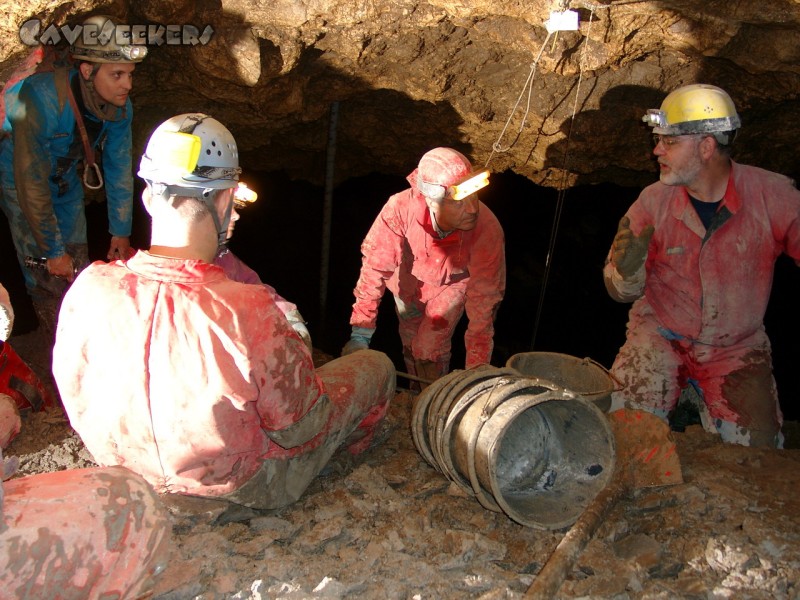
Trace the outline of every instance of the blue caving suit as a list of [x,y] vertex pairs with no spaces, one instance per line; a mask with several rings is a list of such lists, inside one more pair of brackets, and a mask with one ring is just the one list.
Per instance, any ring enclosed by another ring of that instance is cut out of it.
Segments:
[[[79,108],[83,106],[77,69],[73,68],[33,74],[19,82],[6,92],[6,116],[0,141],[0,204],[7,218],[28,291],[35,303],[38,297],[60,297],[66,283],[43,273],[34,273],[23,265],[24,256],[55,258],[67,253],[83,264],[88,258],[82,174],[76,166],[84,157],[84,148],[73,110],[66,93],[66,79],[60,79],[61,86],[56,85],[57,78],[67,78]],[[128,237],[131,231],[133,183],[131,165],[131,135],[132,105],[128,98],[125,108],[117,108],[114,120],[103,120],[81,108],[89,138],[102,165],[108,209],[109,231],[112,236]]]

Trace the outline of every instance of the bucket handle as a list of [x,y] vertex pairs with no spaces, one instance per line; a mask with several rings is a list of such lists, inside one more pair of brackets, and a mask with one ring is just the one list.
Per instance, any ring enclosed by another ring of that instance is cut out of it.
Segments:
[[491,399],[496,389],[496,386],[490,391],[481,412],[481,422],[483,423],[491,418],[496,410],[509,398],[527,390],[529,388],[535,386],[539,386],[548,391],[536,393],[530,392],[534,395],[537,396],[551,392],[560,392],[563,398],[568,399],[574,399],[576,394],[570,390],[561,387],[549,380],[532,377],[525,377],[518,380],[512,380],[514,386],[507,390],[504,390],[505,394],[496,400]]
[[[601,364],[590,357],[586,357],[582,359],[584,363],[590,363],[604,371],[609,377],[615,385],[609,392],[614,392],[622,390],[624,386],[606,367]],[[601,392],[593,392],[586,394],[581,395],[588,395],[606,393],[605,391]]]

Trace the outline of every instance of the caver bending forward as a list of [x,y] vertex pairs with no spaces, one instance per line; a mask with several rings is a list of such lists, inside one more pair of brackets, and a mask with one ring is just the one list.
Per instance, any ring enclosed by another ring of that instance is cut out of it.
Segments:
[[[108,205],[108,218],[111,237],[107,258],[128,258],[131,253],[129,238],[132,220],[131,122],[132,106],[129,98],[135,66],[146,55],[146,47],[117,43],[124,38],[114,34],[114,21],[105,16],[92,16],[82,26],[105,32],[94,44],[89,36],[80,36],[70,50],[76,65],[30,75],[6,91],[7,120],[3,125],[4,140],[0,141],[0,204],[8,219],[17,255],[40,324],[52,336],[59,303],[67,283],[73,279],[75,267],[83,267],[88,261],[87,231],[82,178],[93,187],[104,186]],[[46,270],[30,269],[24,263],[26,256],[47,258]],[[82,160],[85,166],[82,175],[77,168]]]
[[70,421],[98,463],[123,465],[143,475],[158,491],[216,497],[256,508],[278,508],[297,500],[340,445],[355,453],[366,448],[385,414],[395,390],[395,369],[384,353],[367,352],[333,361],[315,371],[311,354],[264,286],[233,282],[213,262],[219,246],[225,240],[240,168],[235,140],[223,125],[205,114],[184,114],[169,119],[152,133],[138,172],[147,183],[142,199],[152,218],[151,247],[126,261],[96,262],[83,271],[64,297],[54,350],[53,371]]
[[630,311],[626,339],[611,370],[625,387],[612,395],[612,410],[625,406],[648,410],[666,419],[676,407],[682,387],[692,384],[702,400],[700,415],[704,428],[730,442],[755,446],[782,446],[782,417],[772,370],[771,347],[762,322],[770,294],[775,260],[782,252],[800,262],[800,193],[788,177],[731,161],[730,148],[741,121],[728,94],[719,88],[699,83],[677,89],[666,97],[659,110],[650,110],[644,118],[653,128],[661,181],[646,187],[621,220],[603,273],[608,291],[618,301],[634,303]]
[[494,320],[505,291],[505,262],[503,229],[495,216],[480,200],[476,191],[488,183],[488,172],[473,173],[469,159],[452,148],[434,148],[422,157],[417,168],[408,177],[410,188],[392,196],[378,215],[362,244],[363,263],[354,292],[355,300],[350,320],[352,327],[351,339],[343,348],[343,355],[368,347],[377,325],[378,306],[387,287],[394,296],[405,361],[408,372],[427,380],[433,380],[448,372],[451,358],[451,340],[454,330],[465,311],[469,320],[465,335],[466,368],[490,363],[493,349]]

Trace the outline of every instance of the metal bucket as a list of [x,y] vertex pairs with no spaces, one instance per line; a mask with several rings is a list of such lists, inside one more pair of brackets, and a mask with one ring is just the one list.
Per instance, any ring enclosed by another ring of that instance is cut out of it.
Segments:
[[505,513],[517,523],[542,529],[558,529],[571,525],[610,479],[615,466],[615,450],[613,434],[603,413],[592,403],[578,395],[549,381],[523,376],[514,370],[484,366],[473,370],[452,372],[425,389],[416,399],[412,411],[412,437],[419,452],[431,465],[476,498],[486,509]]
[[565,354],[549,352],[526,352],[513,355],[506,361],[506,367],[512,368],[526,376],[547,379],[588,399],[604,412],[608,412],[611,404],[611,394],[616,388],[614,379],[605,367],[590,358],[580,358]]

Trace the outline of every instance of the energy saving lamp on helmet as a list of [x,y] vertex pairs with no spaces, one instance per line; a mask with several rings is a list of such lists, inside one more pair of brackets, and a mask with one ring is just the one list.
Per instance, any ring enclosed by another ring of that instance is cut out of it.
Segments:
[[489,185],[489,171],[485,169],[478,172],[468,174],[464,179],[448,187],[448,191],[447,196],[453,200],[459,201]]
[[237,208],[242,208],[256,201],[258,196],[256,192],[248,187],[246,183],[242,182],[239,182],[234,193],[234,203]]
[[140,61],[146,57],[148,51],[145,46],[137,45],[126,45],[120,47],[120,51],[125,58],[130,61]]

